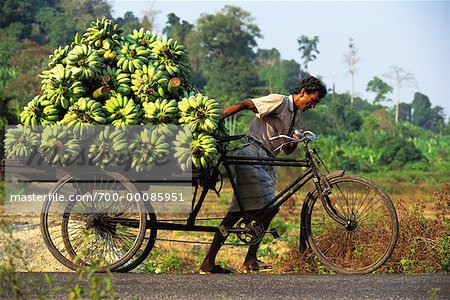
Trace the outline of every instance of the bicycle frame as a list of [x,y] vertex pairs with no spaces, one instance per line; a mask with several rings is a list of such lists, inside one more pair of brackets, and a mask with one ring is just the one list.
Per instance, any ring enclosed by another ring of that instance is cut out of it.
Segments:
[[[229,155],[227,150],[220,151],[220,157],[210,176],[204,185],[200,196],[194,208],[194,203],[196,196],[198,185],[193,198],[193,209],[189,215],[186,224],[163,222],[158,222],[148,225],[149,227],[164,230],[192,231],[211,232],[219,232],[218,226],[201,226],[195,225],[196,219],[208,192],[214,188],[220,172],[219,168],[222,164],[226,171],[241,212],[244,219],[256,218],[262,219],[274,210],[278,209],[282,205],[294,194],[303,187],[306,183],[312,179],[327,212],[334,220],[341,224],[345,224],[345,220],[337,213],[327,196],[327,192],[321,184],[321,174],[315,161],[308,148],[308,141],[303,141],[302,144],[305,155],[305,159],[274,158],[266,157],[248,157]],[[250,215],[243,207],[242,201],[240,196],[237,192],[237,186],[231,168],[232,165],[264,165],[290,167],[307,168],[306,171],[302,172],[296,179],[281,191],[268,203],[262,208],[258,210],[255,215]]]

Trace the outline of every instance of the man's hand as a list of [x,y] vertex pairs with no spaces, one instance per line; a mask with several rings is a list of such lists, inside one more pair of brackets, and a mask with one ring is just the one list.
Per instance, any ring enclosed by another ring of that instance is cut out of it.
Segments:
[[[283,148],[283,149],[286,154],[290,154],[296,150],[298,142],[292,142],[288,144],[286,144]],[[293,134],[293,137],[297,139],[300,139],[300,136],[295,134]]]

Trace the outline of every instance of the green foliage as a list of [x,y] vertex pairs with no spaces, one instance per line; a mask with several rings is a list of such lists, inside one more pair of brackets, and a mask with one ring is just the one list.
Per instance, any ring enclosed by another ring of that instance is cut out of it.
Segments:
[[285,94],[290,94],[295,88],[298,83],[300,75],[300,65],[293,60],[282,60],[280,54],[277,49],[273,48],[271,49],[259,49],[256,55],[258,77],[260,81],[260,85],[255,92],[258,94],[276,93]]
[[445,127],[445,120],[443,110],[441,106],[432,107],[429,98],[425,95],[421,93],[417,92],[414,96],[412,103],[413,114],[412,115],[412,123],[417,126],[431,130],[434,132],[442,132]]
[[301,35],[297,40],[299,46],[298,50],[299,50],[301,54],[301,58],[303,59],[303,68],[305,72],[308,72],[308,64],[317,58],[316,54],[320,53],[317,48],[317,45],[319,41],[319,37],[317,36],[312,37],[314,38],[309,38],[309,37],[305,35]]
[[194,25],[184,20],[182,21],[181,22],[180,18],[173,13],[169,13],[167,17],[166,25],[163,30],[163,34],[165,34],[169,37],[171,37],[179,41],[179,43],[184,44],[186,43],[186,38],[189,33],[193,29]]
[[125,34],[131,34],[133,30],[134,29],[138,28],[141,26],[138,18],[130,11],[125,12],[123,19],[122,17],[117,18],[116,22],[123,30]]
[[[256,46],[256,38],[261,37],[259,28],[254,24],[250,13],[238,7],[226,5],[221,11],[214,15],[202,15],[199,19],[196,28],[189,35],[193,34],[193,40],[198,40],[200,48],[198,50],[201,55],[203,61],[200,67],[206,80],[205,92],[212,97],[219,99],[224,99],[223,103],[231,104],[252,94],[252,89],[258,83],[254,61],[255,55],[252,48]],[[194,51],[187,46],[191,53]]]
[[375,93],[376,93],[375,99],[373,101],[374,105],[379,104],[384,101],[389,100],[387,101],[391,101],[386,98],[386,94],[391,93],[392,93],[393,90],[394,89],[378,77],[374,76],[368,83],[366,89],[366,91],[371,91]]

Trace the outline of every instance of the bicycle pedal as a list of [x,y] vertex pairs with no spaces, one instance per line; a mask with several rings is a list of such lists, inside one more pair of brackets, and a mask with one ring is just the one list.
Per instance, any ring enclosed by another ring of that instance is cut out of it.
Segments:
[[219,228],[219,230],[223,236],[223,237],[227,237],[229,234],[229,233],[225,227],[224,225],[220,225]]
[[271,233],[274,239],[278,239],[280,237],[276,229],[274,228],[272,228],[269,232]]

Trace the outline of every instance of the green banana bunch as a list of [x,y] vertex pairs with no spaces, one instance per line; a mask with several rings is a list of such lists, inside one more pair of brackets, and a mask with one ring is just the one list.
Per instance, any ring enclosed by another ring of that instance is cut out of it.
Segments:
[[54,50],[53,55],[52,53],[49,57],[49,61],[48,65],[51,69],[52,68],[59,64],[66,65],[67,56],[70,50],[70,46],[67,45],[63,47],[61,46],[58,48]]
[[166,91],[164,87],[167,87],[169,80],[166,76],[163,71],[157,69],[152,65],[143,65],[142,70],[138,70],[133,74],[131,76],[132,90],[138,99],[143,103],[148,102],[152,102],[159,98],[166,98]]
[[148,123],[154,124],[158,124],[165,123],[163,124],[171,123],[176,124],[178,116],[178,105],[176,100],[158,99],[154,102],[146,102],[142,104],[144,113],[144,120]]
[[103,111],[102,105],[98,102],[89,98],[82,97],[78,99],[78,101],[71,106],[59,124],[64,125],[72,126],[74,133],[81,138],[85,138],[94,132],[93,125],[100,125],[106,123],[106,117]]
[[148,30],[146,30],[142,27],[138,30],[134,29],[133,32],[125,37],[127,41],[131,44],[135,44],[141,46],[143,46],[150,49],[153,48],[153,44],[159,39],[162,37],[154,33],[152,33]]
[[92,81],[96,80],[101,73],[101,70],[103,66],[103,59],[95,49],[88,45],[83,44],[75,46],[68,54],[67,57],[67,66],[71,71],[74,77],[80,80],[88,81]]
[[154,60],[159,61],[164,68],[170,76],[177,76],[184,75],[181,77],[188,77],[188,74],[190,74],[190,66],[188,62],[188,55],[185,47],[172,38],[167,39],[160,39],[155,42],[153,46],[152,52],[152,56]]
[[193,135],[193,139],[191,144],[192,160],[193,165],[198,169],[206,169],[215,162],[214,161],[217,154],[216,144],[216,140],[210,135],[203,132],[198,134],[194,133]]
[[87,44],[93,47],[99,51],[99,55],[103,56],[104,60],[113,60],[116,56],[116,49],[120,44],[120,36],[123,31],[118,24],[114,24],[114,21],[105,17],[101,18],[97,18],[97,20],[91,23],[90,27],[88,27],[86,32],[83,36]]
[[137,70],[142,69],[143,65],[147,64],[149,61],[148,57],[150,56],[150,50],[143,46],[140,46],[136,44],[131,44],[127,42],[122,42],[121,47],[118,53],[117,58],[118,59],[117,66],[121,68],[123,71],[133,73]]
[[135,133],[133,140],[134,141],[130,146],[131,151],[132,163],[131,167],[135,169],[137,172],[146,171],[150,171],[155,164],[162,164],[168,160],[169,149],[169,145],[166,141],[164,136],[159,134],[151,127],[146,128],[139,133]]
[[124,95],[129,95],[131,91],[131,83],[130,74],[125,72],[121,69],[114,68],[108,65],[103,69],[102,78],[102,86],[108,86],[111,92],[115,92]]
[[100,166],[116,166],[122,163],[126,156],[128,147],[126,136],[124,131],[117,127],[111,126],[105,126],[103,130],[96,136],[91,145],[89,149],[89,158],[91,162],[95,163]]
[[148,123],[155,125],[155,131],[161,135],[172,136],[177,128],[176,124],[178,117],[178,106],[176,100],[158,99],[154,102],[146,102],[142,103],[144,115],[143,122]]
[[205,131],[209,133],[213,133],[217,128],[221,110],[219,105],[217,101],[208,97],[198,93],[198,94],[183,98],[178,104],[180,111],[180,115],[179,124],[186,124],[190,126],[192,131]]
[[178,132],[173,143],[174,152],[174,156],[177,160],[178,164],[183,171],[188,171],[192,170],[192,152],[191,148],[192,140],[192,132],[189,126],[183,126],[183,129]]
[[60,165],[64,166],[73,161],[79,156],[80,152],[80,145],[78,140],[71,131],[66,127],[53,124],[44,128],[42,133],[41,146],[39,147],[39,151],[44,158],[49,164],[54,165]]
[[126,126],[127,125],[135,125],[140,123],[141,115],[141,111],[139,106],[135,104],[133,100],[127,97],[120,94],[114,94],[110,99],[105,102],[104,109],[106,116],[107,124]]
[[85,93],[85,89],[81,81],[76,80],[71,72],[72,71],[60,64],[58,64],[52,69],[48,71],[44,71],[41,77],[43,78],[42,83],[42,89],[48,100],[60,107],[66,109]]
[[38,95],[31,100],[24,108],[20,115],[20,119],[22,124],[27,125],[31,125],[34,129],[39,125],[47,125],[55,123],[59,118],[59,111],[56,105],[47,99],[45,95]]
[[39,134],[33,130],[31,126],[18,125],[14,127],[8,128],[5,134],[5,140],[4,142],[6,158],[14,160],[20,160],[28,158],[32,153],[36,151],[38,147],[40,142],[40,138]]

